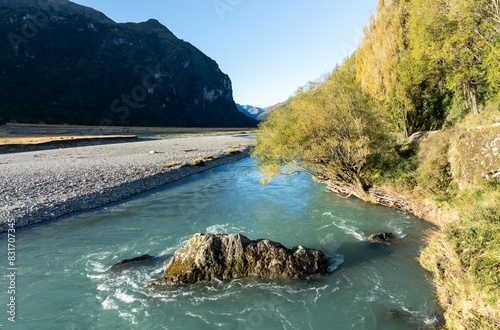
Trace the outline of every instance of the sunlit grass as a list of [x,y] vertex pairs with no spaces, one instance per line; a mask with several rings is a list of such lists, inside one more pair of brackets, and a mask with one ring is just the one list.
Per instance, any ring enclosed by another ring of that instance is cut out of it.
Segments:
[[462,192],[455,205],[461,215],[460,220],[446,225],[439,231],[430,236],[428,240],[428,246],[421,252],[420,261],[425,268],[433,273],[439,300],[446,310],[446,317],[449,327],[455,329],[498,329],[500,325],[500,191],[498,183],[492,182],[477,189]]

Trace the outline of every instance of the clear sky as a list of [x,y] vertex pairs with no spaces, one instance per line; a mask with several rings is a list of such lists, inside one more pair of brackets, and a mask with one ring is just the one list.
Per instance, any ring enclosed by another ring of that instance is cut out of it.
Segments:
[[233,84],[233,93],[236,103],[264,107],[284,101],[299,88],[329,72],[346,57],[352,53],[362,37],[363,28],[368,22],[369,16],[376,8],[377,0],[141,0],[71,0],[74,2],[97,9],[116,22],[141,22],[153,18],[157,19],[178,37],[189,42],[216,61],[223,72],[229,75]]

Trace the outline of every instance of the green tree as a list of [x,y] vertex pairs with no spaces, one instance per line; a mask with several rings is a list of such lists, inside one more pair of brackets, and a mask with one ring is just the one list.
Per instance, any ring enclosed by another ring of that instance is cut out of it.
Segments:
[[411,132],[440,129],[444,121],[449,106],[450,94],[445,85],[446,70],[443,65],[444,61],[440,53],[441,44],[446,37],[442,27],[446,25],[446,14],[443,10],[439,0],[426,2],[417,0],[406,3],[407,18],[406,23],[406,39],[407,47],[398,65],[398,75],[401,87],[405,92],[414,111],[408,121]]
[[441,52],[442,55],[445,60],[445,67],[448,73],[446,81],[449,89],[462,92],[465,108],[476,114],[479,114],[479,108],[480,86],[485,82],[485,76],[482,63],[482,50],[483,44],[479,39],[481,15],[478,10],[478,1],[470,0],[449,0],[443,4],[448,13],[448,28]]
[[306,89],[299,90],[286,107],[273,112],[265,123],[261,124],[256,146],[253,153],[260,171],[266,174],[269,180],[275,175],[291,173],[299,169],[305,171],[322,180],[327,181],[332,190],[343,195],[354,195],[362,199],[367,199],[366,190],[370,183],[370,161],[378,151],[382,138],[380,132],[384,132],[380,118],[373,111],[373,99],[363,91],[356,78],[354,56],[334,71],[330,77],[322,84],[312,84]]
[[481,5],[478,10],[482,18],[479,30],[477,34],[480,41],[484,46],[483,61],[483,68],[486,73],[486,78],[488,86],[488,97],[500,96],[500,0],[481,1]]
[[[410,55],[406,61],[412,65],[406,65],[406,85],[414,87],[415,94],[424,106],[426,100],[431,100],[448,95],[454,96],[455,100],[460,100],[467,111],[471,111],[476,114],[480,112],[480,104],[495,91],[498,91],[500,73],[499,64],[499,27],[498,0],[435,0],[431,1],[413,0],[409,10],[408,39]],[[435,111],[437,104],[433,104]]]

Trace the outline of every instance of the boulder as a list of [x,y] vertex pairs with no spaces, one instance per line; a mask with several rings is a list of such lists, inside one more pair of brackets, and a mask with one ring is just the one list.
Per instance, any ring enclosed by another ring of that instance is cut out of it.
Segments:
[[416,317],[415,313],[405,308],[393,308],[386,311],[386,318],[395,322],[391,324],[396,325],[396,321],[399,324],[400,328],[406,328],[424,330],[430,330],[443,329],[445,324],[445,320],[443,314],[439,311],[435,311],[426,316],[427,321],[424,325],[420,317]]
[[373,234],[367,237],[369,241],[378,242],[386,242],[391,240],[396,239],[396,237],[393,233],[389,232],[381,232],[383,233]]
[[178,285],[217,280],[228,280],[247,277],[266,279],[304,279],[315,274],[327,274],[329,259],[321,251],[307,248],[300,246],[289,249],[278,243],[265,239],[251,240],[240,234],[195,234],[186,244],[175,252],[162,277],[156,281],[150,282],[147,286],[168,285]]

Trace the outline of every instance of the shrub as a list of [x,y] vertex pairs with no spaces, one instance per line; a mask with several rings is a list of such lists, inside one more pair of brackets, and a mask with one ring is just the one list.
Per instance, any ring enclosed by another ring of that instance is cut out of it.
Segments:
[[416,174],[416,183],[418,184],[420,193],[425,196],[433,195],[445,199],[456,192],[456,186],[453,182],[453,177],[449,160],[448,152],[450,147],[451,139],[456,133],[451,130],[437,132],[421,142],[418,154],[418,161],[419,165]]

